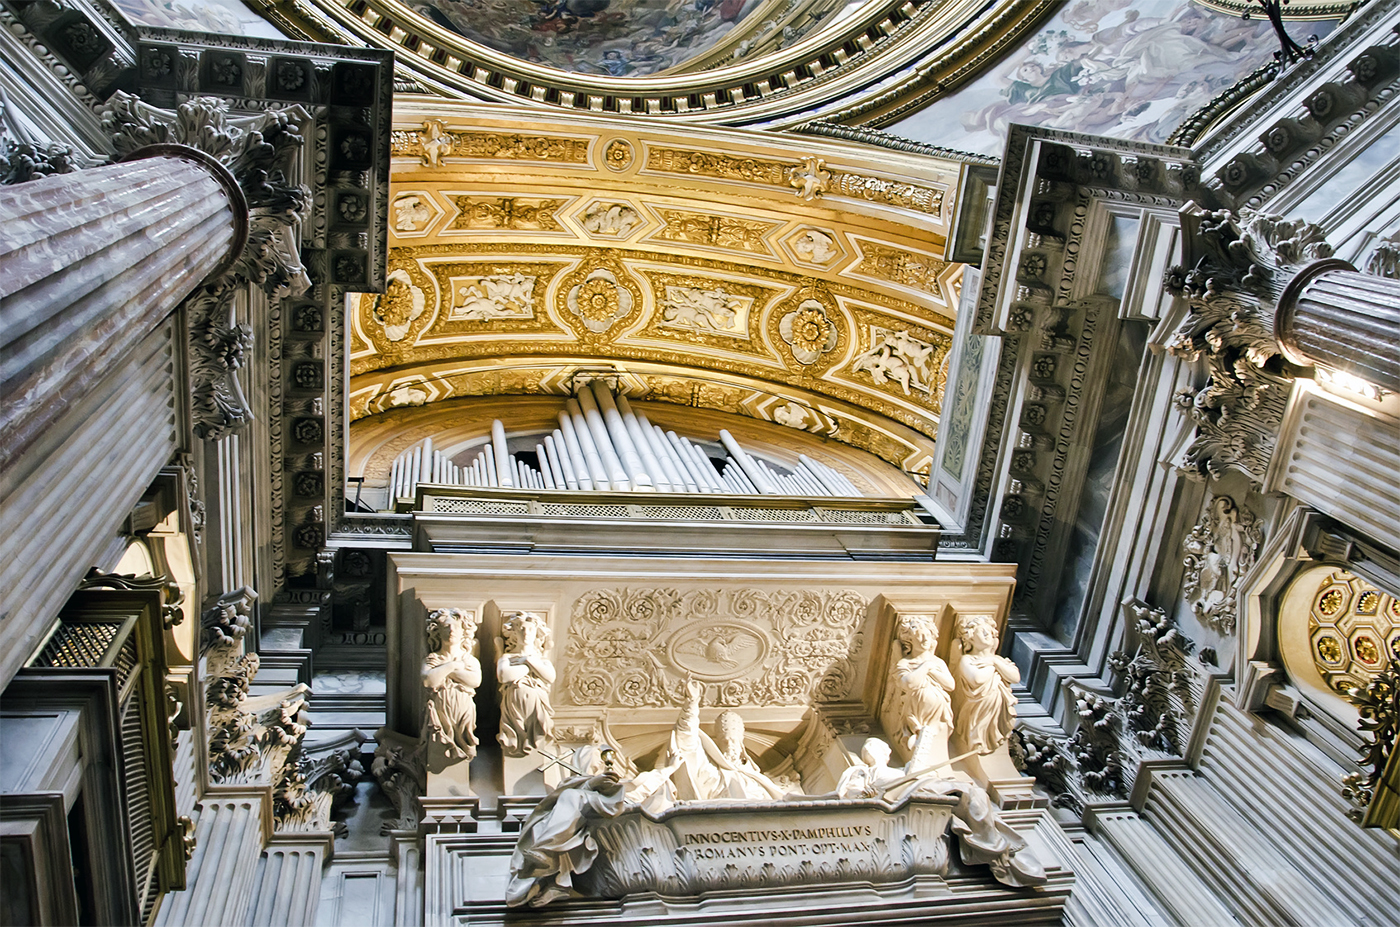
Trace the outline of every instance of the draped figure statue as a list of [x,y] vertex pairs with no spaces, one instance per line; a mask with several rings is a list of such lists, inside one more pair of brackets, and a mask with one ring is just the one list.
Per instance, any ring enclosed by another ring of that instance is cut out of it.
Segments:
[[891,655],[892,671],[887,684],[883,719],[887,730],[921,762],[917,768],[926,768],[948,760],[947,744],[954,725],[951,695],[956,683],[947,663],[935,654],[938,630],[935,616],[918,614],[900,615]]
[[958,631],[963,653],[957,661],[955,673],[957,685],[954,694],[957,740],[963,750],[989,755],[1006,741],[1016,720],[1016,700],[1011,687],[1020,680],[1020,671],[1012,661],[997,654],[999,639],[994,616],[988,614],[959,616]]
[[553,711],[550,692],[556,673],[548,654],[551,642],[549,628],[543,616],[532,612],[518,612],[508,616],[502,627],[501,645],[502,655],[497,663],[501,718],[498,740],[506,756],[522,756],[550,741],[553,729]]
[[912,795],[956,797],[957,803],[954,807],[952,829],[959,839],[959,856],[964,864],[987,864],[997,880],[1009,886],[1022,887],[1043,884],[1048,880],[1043,866],[1022,837],[1004,821],[985,789],[975,784],[942,777],[940,773],[913,769],[914,759],[902,770],[888,765],[891,754],[890,745],[876,738],[869,738],[862,744],[861,763],[847,769],[838,782],[837,796],[844,799],[879,798],[894,804]]
[[478,741],[475,732],[476,716],[473,696],[482,679],[481,665],[473,653],[478,620],[475,612],[459,609],[439,609],[430,612],[426,625],[429,653],[425,659],[422,672],[423,683],[428,692],[425,716],[424,740],[439,747],[448,761],[471,760],[476,754]]

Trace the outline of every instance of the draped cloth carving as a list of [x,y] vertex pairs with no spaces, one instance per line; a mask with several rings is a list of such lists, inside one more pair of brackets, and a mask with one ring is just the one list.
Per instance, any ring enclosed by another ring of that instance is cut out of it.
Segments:
[[429,758],[431,769],[435,758],[453,762],[473,759],[477,751],[475,692],[482,679],[481,666],[473,651],[479,621],[475,612],[459,609],[438,609],[429,613],[426,627],[430,652],[425,659],[422,672],[423,684],[429,691],[425,710],[424,739],[440,750],[442,756]]

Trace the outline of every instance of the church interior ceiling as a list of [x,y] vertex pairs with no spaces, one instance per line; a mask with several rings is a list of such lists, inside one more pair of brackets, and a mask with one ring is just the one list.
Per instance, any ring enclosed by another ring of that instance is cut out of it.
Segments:
[[430,94],[573,111],[645,115],[711,124],[801,124],[822,116],[860,122],[939,96],[968,80],[1020,40],[1058,5],[1054,0],[674,0],[562,0],[525,4],[488,0],[264,0],[256,6],[290,36],[334,43],[388,47],[397,53],[400,76]]
[[391,245],[385,293],[352,295],[349,341],[352,458],[362,419],[424,404],[506,395],[569,396],[579,375],[608,375],[634,400],[737,414],[867,451],[907,472],[926,471],[938,425],[963,266],[941,259],[963,166],[954,161],[868,150],[844,143],[714,130],[676,132],[646,124],[577,118],[544,122],[501,107],[401,104],[396,108],[389,218]]

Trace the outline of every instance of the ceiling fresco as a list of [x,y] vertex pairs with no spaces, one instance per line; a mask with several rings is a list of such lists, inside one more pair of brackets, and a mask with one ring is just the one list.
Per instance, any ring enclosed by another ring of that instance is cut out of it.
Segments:
[[677,67],[725,44],[728,58],[741,58],[758,45],[779,47],[797,40],[845,4],[845,0],[639,0],[536,0],[524,3],[505,0],[408,0],[406,5],[416,13],[464,37],[521,60],[574,72],[620,77],[646,75]]
[[543,123],[502,107],[409,103],[396,108],[389,225],[392,244],[386,292],[354,297],[349,345],[351,418],[356,422],[402,408],[488,395],[569,395],[571,371],[606,369],[627,378],[633,398],[745,415],[865,450],[908,472],[926,471],[938,427],[963,267],[941,259],[962,166],[954,161],[868,149],[846,143],[717,130],[679,132],[642,123],[580,118]]

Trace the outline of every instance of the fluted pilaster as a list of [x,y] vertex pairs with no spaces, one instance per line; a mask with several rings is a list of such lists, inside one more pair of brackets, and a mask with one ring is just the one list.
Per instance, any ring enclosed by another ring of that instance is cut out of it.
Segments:
[[1400,391],[1400,280],[1357,272],[1350,264],[1339,260],[1323,260],[1303,268],[1284,290],[1275,318],[1275,335],[1296,361],[1329,367],[1352,375],[1391,392]]
[[182,146],[166,145],[150,149],[152,156],[0,188],[0,313],[0,391],[8,398],[0,412],[0,469],[5,467],[68,406],[81,397],[205,279],[238,256],[247,235],[247,209],[230,172],[205,154]]

